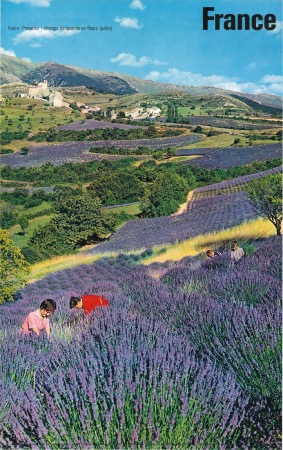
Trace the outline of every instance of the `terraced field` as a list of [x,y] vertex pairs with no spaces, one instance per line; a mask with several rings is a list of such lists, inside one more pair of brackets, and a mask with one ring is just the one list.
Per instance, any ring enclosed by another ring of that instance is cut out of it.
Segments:
[[[114,160],[125,156],[119,156],[119,149],[126,148],[134,149],[143,146],[147,147],[151,150],[162,148],[172,148],[197,142],[201,140],[201,136],[191,135],[151,139],[127,140],[119,140],[71,142],[53,145],[38,145],[31,147],[27,156],[21,156],[19,152],[12,154],[2,156],[1,163],[13,167],[33,167],[40,166],[49,162],[54,165],[60,165],[66,163],[77,163],[103,159]],[[117,148],[117,155],[107,155],[103,154],[103,148],[108,148],[114,146]],[[102,149],[101,154],[89,153],[89,149],[94,146]]]
[[249,130],[254,130],[271,129],[277,127],[281,127],[282,123],[279,121],[275,121],[275,123],[269,124],[265,121],[265,122],[253,120],[254,121],[246,121],[231,119],[218,118],[207,116],[190,116],[189,119],[191,125],[197,125],[212,126],[221,128],[225,128]]
[[188,204],[187,210],[181,214],[173,216],[166,216],[155,218],[130,220],[113,235],[108,242],[103,243],[88,251],[91,253],[101,253],[110,251],[130,251],[145,248],[149,248],[155,245],[173,243],[194,237],[199,235],[208,233],[239,225],[245,221],[251,220],[257,218],[258,214],[252,206],[244,189],[246,184],[251,181],[281,171],[281,166],[258,173],[240,177],[230,180],[196,189],[193,194],[192,198]]
[[160,244],[171,243],[184,240],[202,234],[238,225],[247,220],[255,219],[257,215],[248,200],[246,192],[240,192],[227,195],[222,195],[212,198],[194,198],[187,211],[182,214],[175,216],[167,216],[149,219],[142,219],[130,220],[113,235],[108,242],[103,243],[95,247],[90,253],[99,253],[111,251],[129,251],[137,249],[148,248]]
[[209,148],[187,149],[181,149],[176,152],[177,156],[185,156],[200,155],[200,157],[188,161],[182,162],[184,163],[208,169],[228,169],[237,166],[241,166],[258,161],[264,161],[279,158],[282,156],[282,143],[275,143],[277,144],[262,145],[258,146],[238,147]]
[[56,129],[59,130],[72,130],[77,131],[89,129],[96,129],[113,128],[117,128],[126,130],[133,129],[144,129],[148,128],[144,126],[133,125],[129,125],[117,123],[113,123],[104,121],[99,121],[91,119],[86,119],[84,123],[80,122],[82,121],[73,122],[63,125],[57,127]]
[[210,185],[201,187],[194,190],[194,198],[199,197],[209,196],[213,196],[226,193],[230,193],[245,189],[246,184],[256,179],[262,178],[262,177],[277,173],[282,171],[282,165],[265,171],[251,174],[234,178]]

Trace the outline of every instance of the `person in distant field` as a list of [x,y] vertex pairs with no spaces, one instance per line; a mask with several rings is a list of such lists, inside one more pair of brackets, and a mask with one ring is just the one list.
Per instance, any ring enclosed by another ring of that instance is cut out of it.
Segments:
[[98,307],[105,306],[109,307],[109,301],[103,297],[98,295],[94,295],[92,294],[90,295],[84,295],[82,298],[78,297],[74,297],[74,296],[70,298],[70,309],[76,308],[79,309],[83,309],[86,316],[87,315]]
[[233,241],[232,246],[231,244],[231,249],[230,256],[232,263],[236,263],[242,259],[245,254],[243,249],[238,246],[238,242],[237,241]]
[[210,249],[206,251],[206,254],[208,258],[214,258],[215,256],[219,256],[222,254],[218,251],[215,251]]
[[[215,251],[211,249],[210,249],[206,251],[207,259],[205,263],[206,267],[212,268],[213,266],[214,258],[219,256],[222,254],[218,251]],[[216,259],[217,261],[217,258]]]
[[50,325],[49,318],[52,313],[56,310],[56,304],[54,300],[50,299],[46,299],[41,303],[40,307],[36,311],[30,312],[23,322],[22,327],[22,332],[25,334],[30,334],[34,333],[39,336],[41,331],[45,330],[48,337],[50,336]]

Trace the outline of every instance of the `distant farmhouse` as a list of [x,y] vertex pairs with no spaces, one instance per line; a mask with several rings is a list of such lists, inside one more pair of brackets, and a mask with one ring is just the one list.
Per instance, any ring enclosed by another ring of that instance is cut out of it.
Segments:
[[37,86],[28,86],[27,89],[27,93],[25,94],[21,94],[21,97],[33,98],[36,99],[49,98],[49,101],[52,106],[57,107],[68,107],[69,105],[68,103],[63,101],[63,98],[61,93],[55,90],[50,90],[48,87],[48,82],[49,81],[45,80],[44,81],[37,84]]
[[[91,112],[97,112],[101,111],[101,108],[97,107],[89,107],[85,104],[82,104],[83,108],[82,107],[81,111],[83,114],[87,114]],[[79,106],[80,108],[80,105],[77,101],[76,103],[78,107]]]
[[151,106],[153,107],[143,108],[134,108],[133,110],[129,111],[126,112],[126,114],[131,116],[132,119],[143,119],[147,118],[151,119],[155,119],[160,116],[161,112],[161,109],[156,106]]
[[146,108],[146,110],[148,117],[155,118],[159,116],[160,116],[161,110],[161,109],[155,106],[148,108]]

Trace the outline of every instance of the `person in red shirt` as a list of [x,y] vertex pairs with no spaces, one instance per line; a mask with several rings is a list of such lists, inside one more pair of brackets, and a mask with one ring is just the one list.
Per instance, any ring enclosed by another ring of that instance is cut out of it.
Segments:
[[98,307],[105,306],[109,306],[109,301],[103,297],[99,295],[95,295],[91,294],[92,295],[85,295],[81,298],[77,297],[74,297],[74,296],[70,298],[70,309],[76,308],[81,309],[81,307],[84,311],[85,315],[86,315],[93,311]]

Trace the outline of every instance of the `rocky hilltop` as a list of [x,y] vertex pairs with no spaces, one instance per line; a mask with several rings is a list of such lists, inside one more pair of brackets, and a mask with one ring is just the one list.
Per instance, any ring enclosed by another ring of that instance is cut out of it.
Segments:
[[186,85],[182,86],[168,83],[163,83],[142,79],[128,75],[118,73],[93,70],[70,65],[64,65],[53,62],[31,63],[16,57],[5,55],[1,55],[1,61],[0,65],[1,75],[1,85],[6,84],[23,82],[29,84],[35,84],[47,80],[49,86],[56,87],[65,87],[84,86],[92,89],[98,92],[121,95],[137,93],[143,93],[147,94],[180,92],[190,94],[194,96],[211,95],[215,94],[231,96],[237,94],[243,98],[246,98],[256,103],[268,106],[275,108],[282,109],[282,99],[278,96],[266,94],[253,94],[238,92],[217,88],[210,86],[190,86]]
[[52,62],[48,62],[22,76],[22,81],[23,81],[29,84],[37,84],[43,80],[47,80],[49,86],[56,87],[62,87],[83,86],[94,89],[98,92],[122,94],[131,94],[136,92],[136,90],[123,80],[117,76],[101,75],[96,75],[92,77],[87,76],[70,67]]

